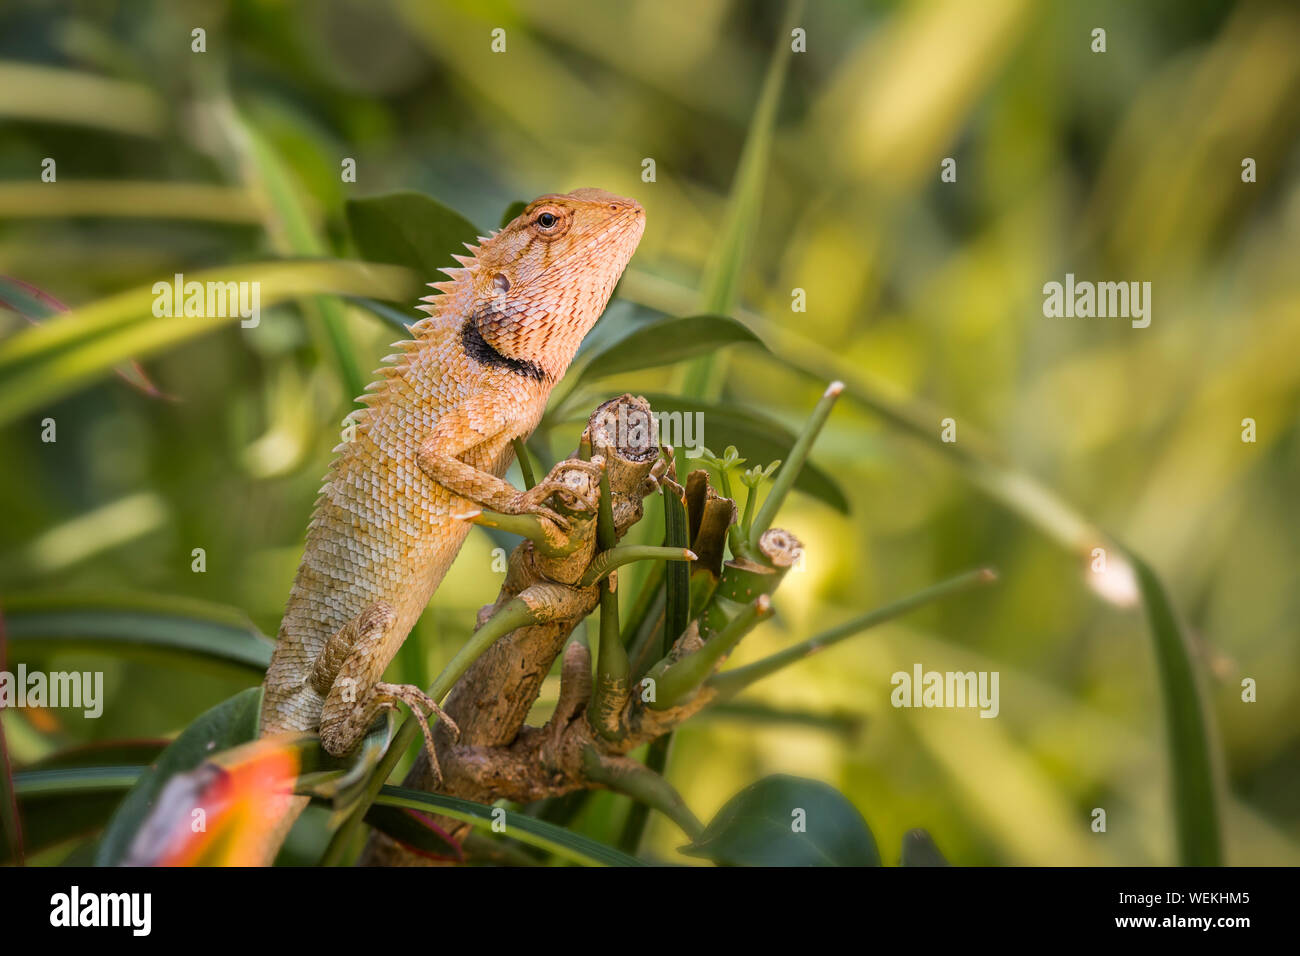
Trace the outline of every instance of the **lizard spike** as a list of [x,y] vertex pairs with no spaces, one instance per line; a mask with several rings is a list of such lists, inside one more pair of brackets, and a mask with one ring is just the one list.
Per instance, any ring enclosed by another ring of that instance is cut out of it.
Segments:
[[471,256],[477,256],[481,250],[481,247],[470,243],[461,243],[471,254]]
[[[476,241],[481,244],[485,242],[490,241],[491,236],[481,236],[476,237]],[[476,250],[480,247],[476,247]]]
[[[456,280],[450,280],[433,284],[433,286],[440,293],[444,295],[449,294],[455,291],[457,285]],[[429,296],[426,300],[436,302],[439,296]]]
[[[437,307],[431,304],[424,304],[415,306],[417,310],[422,311],[429,315],[437,314]],[[419,321],[415,324],[418,325]],[[413,329],[416,326],[412,326]]]
[[[462,272],[466,272],[476,261],[473,255],[466,256],[457,254],[450,256],[459,263],[463,268]],[[452,274],[447,270],[440,270],[447,274]],[[466,246],[473,252],[475,247]]]

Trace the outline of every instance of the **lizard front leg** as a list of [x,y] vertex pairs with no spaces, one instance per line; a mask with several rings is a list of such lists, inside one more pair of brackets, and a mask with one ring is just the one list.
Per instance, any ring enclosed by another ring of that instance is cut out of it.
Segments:
[[[421,444],[416,457],[417,464],[426,476],[452,493],[482,507],[504,514],[539,514],[553,521],[562,529],[568,529],[569,521],[543,503],[554,494],[572,494],[572,488],[552,474],[528,491],[519,491],[507,482],[464,461],[462,456],[478,446],[502,434],[505,428],[489,434],[471,424],[483,417],[481,410],[463,404],[441,419],[433,432]],[[565,470],[586,471],[592,478],[600,475],[599,465],[569,460],[561,463]]]
[[379,713],[405,702],[421,725],[434,773],[440,776],[434,742],[424,711],[439,715],[456,737],[460,731],[438,704],[418,687],[386,683],[379,680],[387,662],[383,653],[386,638],[395,621],[395,614],[388,604],[380,602],[371,605],[330,639],[308,678],[310,686],[325,698],[321,713],[319,734],[325,751],[336,756],[347,754],[358,745]]

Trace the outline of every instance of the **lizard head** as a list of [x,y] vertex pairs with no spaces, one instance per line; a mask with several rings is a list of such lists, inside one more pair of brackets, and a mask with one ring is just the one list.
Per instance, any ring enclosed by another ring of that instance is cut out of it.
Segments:
[[469,356],[483,363],[505,367],[540,380],[555,382],[564,372],[583,338],[601,315],[644,230],[645,214],[639,203],[598,189],[588,188],[541,197],[528,204],[522,213],[477,248],[473,260],[465,259],[470,301],[460,304],[467,317],[463,335]]

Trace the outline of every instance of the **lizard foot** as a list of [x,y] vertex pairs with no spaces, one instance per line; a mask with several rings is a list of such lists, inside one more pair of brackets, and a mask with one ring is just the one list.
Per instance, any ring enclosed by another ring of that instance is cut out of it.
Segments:
[[419,723],[424,738],[434,780],[440,783],[442,776],[434,740],[426,715],[426,711],[438,717],[451,733],[453,740],[459,740],[460,729],[438,703],[414,685],[400,685],[381,683],[375,686],[375,691],[394,707],[397,702],[405,703]]
[[519,493],[507,506],[506,511],[512,514],[536,514],[554,523],[564,532],[571,528],[571,521],[545,503],[554,498],[567,510],[593,512],[598,508],[600,464],[577,460],[565,460],[557,464],[546,478],[527,491]]

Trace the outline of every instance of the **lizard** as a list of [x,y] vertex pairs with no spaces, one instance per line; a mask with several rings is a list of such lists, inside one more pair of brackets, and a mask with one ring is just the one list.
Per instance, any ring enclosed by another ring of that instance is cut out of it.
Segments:
[[[457,516],[475,507],[508,514],[541,514],[563,526],[566,521],[545,503],[564,488],[551,475],[527,491],[518,491],[503,478],[513,458],[513,440],[528,437],[541,419],[550,393],[603,310],[643,234],[646,214],[638,202],[599,189],[585,188],[536,198],[510,223],[453,258],[458,263],[417,307],[429,314],[410,327],[411,339],[395,343],[353,415],[355,434],[334,449],[335,458],[317,500],[263,687],[259,736],[316,731],[326,752],[339,757],[354,751],[379,713],[405,703],[420,722],[431,758],[437,760],[425,712],[447,718],[420,687],[383,682],[382,675],[434,593],[469,533],[470,523]],[[307,801],[295,796],[282,824],[284,833]]]

